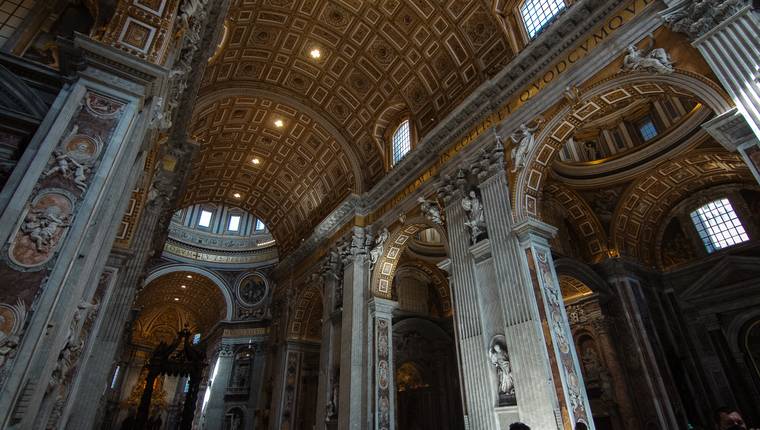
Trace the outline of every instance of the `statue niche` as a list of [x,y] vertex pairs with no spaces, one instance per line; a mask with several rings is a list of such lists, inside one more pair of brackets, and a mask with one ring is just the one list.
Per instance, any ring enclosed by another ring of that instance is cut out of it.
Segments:
[[498,396],[498,406],[513,406],[517,404],[511,362],[506,345],[505,341],[502,336],[497,336],[491,341],[491,345],[488,351],[490,361],[496,373],[496,385]]

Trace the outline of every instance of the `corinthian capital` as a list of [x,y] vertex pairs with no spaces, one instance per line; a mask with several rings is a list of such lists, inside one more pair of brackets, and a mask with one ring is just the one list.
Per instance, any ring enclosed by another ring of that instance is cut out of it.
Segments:
[[340,250],[336,247],[334,247],[329,250],[322,263],[319,270],[319,274],[326,279],[330,277],[338,278],[342,275],[341,264],[341,259]]
[[369,248],[372,242],[372,236],[367,234],[366,230],[362,227],[355,226],[349,239],[341,242],[338,246],[338,251],[341,257],[342,264],[346,265],[356,261],[363,264],[368,261],[368,254]]
[[712,29],[713,29],[747,5],[747,0],[685,0],[675,6],[666,10],[662,14],[663,18],[670,28],[674,31],[685,33],[693,40],[699,38]]
[[492,147],[485,149],[480,155],[477,161],[473,164],[472,171],[480,182],[497,174],[505,172],[504,146],[501,137],[496,133],[496,129],[494,126],[493,131],[495,143]]

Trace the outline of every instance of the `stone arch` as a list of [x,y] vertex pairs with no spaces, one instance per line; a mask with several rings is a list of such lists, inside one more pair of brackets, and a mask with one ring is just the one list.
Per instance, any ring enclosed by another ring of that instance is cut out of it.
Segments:
[[[592,262],[597,262],[602,260],[608,255],[607,233],[594,212],[585,200],[574,190],[558,182],[551,182],[546,185],[544,192],[554,198],[566,211],[567,216],[573,221],[573,226],[586,243],[586,249]],[[560,228],[562,226],[554,226]]]
[[642,176],[631,184],[622,195],[612,218],[611,239],[610,243],[614,252],[638,259],[642,262],[650,265],[655,263],[654,247],[646,245],[655,243],[660,224],[670,211],[672,207],[692,193],[712,186],[729,183],[750,183],[755,180],[744,162],[737,154],[707,149],[693,151],[681,157],[671,160]]
[[606,281],[601,277],[589,266],[577,260],[569,258],[559,258],[554,261],[555,268],[558,278],[566,277],[574,279],[582,283],[595,293],[603,297],[609,297],[612,293],[610,288]]
[[645,73],[621,73],[594,84],[580,94],[578,102],[574,104],[562,100],[557,112],[543,126],[536,136],[536,143],[527,158],[526,165],[515,178],[513,196],[516,219],[524,219],[530,216],[539,217],[541,194],[550,172],[551,165],[568,136],[577,128],[576,123],[590,117],[602,108],[591,100],[600,96],[605,103],[613,104],[634,94],[654,94],[669,89],[678,94],[696,98],[718,115],[732,109],[732,102],[728,95],[714,82],[703,76],[683,70],[678,70],[670,75],[664,75]]
[[321,326],[321,321],[323,309],[322,303],[323,299],[321,290],[316,284],[310,283],[298,293],[290,320],[288,331],[288,338],[292,339],[311,340],[315,340],[315,333],[319,338],[319,330]]
[[[430,282],[438,297],[441,307],[441,316],[448,317],[452,315],[453,310],[449,285],[447,279],[441,270],[429,263],[421,260],[414,259],[414,260],[403,261],[398,264],[394,273],[394,277],[403,270],[409,270],[417,272],[428,281]],[[394,290],[398,288],[397,281],[392,284],[391,298],[398,298],[398,292]]]
[[385,158],[387,165],[390,158],[391,153],[389,150],[388,130],[397,126],[400,119],[409,112],[407,105],[402,102],[397,102],[384,109],[379,115],[373,128],[373,137],[376,144]]
[[225,320],[230,320],[233,318],[234,306],[234,300],[232,294],[232,289],[222,277],[213,271],[192,265],[184,264],[170,264],[158,267],[151,270],[146,277],[143,283],[143,287],[162,276],[177,272],[191,272],[202,276],[208,279],[217,286],[225,301],[226,308],[225,313]]
[[371,286],[372,295],[388,299],[392,298],[392,284],[394,275],[401,255],[408,245],[408,241],[416,234],[421,231],[431,228],[436,229],[440,233],[445,249],[447,249],[446,234],[445,230],[440,226],[433,224],[422,216],[418,216],[411,219],[394,229],[385,243],[383,253],[378,259],[372,271]]

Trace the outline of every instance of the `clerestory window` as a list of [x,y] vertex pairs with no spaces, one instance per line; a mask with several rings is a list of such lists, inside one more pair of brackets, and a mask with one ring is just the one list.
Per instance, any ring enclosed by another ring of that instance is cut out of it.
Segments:
[[229,219],[228,226],[228,231],[236,232],[238,231],[240,226],[241,216],[236,215],[232,215]]
[[409,120],[403,121],[392,135],[391,143],[392,149],[392,165],[395,165],[402,160],[405,155],[411,150],[411,140]]
[[708,253],[738,244],[749,240],[748,236],[742,224],[728,199],[724,198],[709,203],[699,208],[691,213],[691,218],[695,226],[700,237],[705,245]]
[[560,13],[566,8],[566,4],[564,0],[525,0],[520,7],[520,13],[522,18],[529,38],[533,39]]
[[206,210],[202,210],[199,218],[198,225],[202,227],[209,227],[211,222],[212,214],[212,212]]

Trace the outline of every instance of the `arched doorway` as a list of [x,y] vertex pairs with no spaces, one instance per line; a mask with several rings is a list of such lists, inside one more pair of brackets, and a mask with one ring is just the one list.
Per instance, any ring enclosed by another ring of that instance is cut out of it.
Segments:
[[451,336],[435,323],[423,318],[410,317],[393,325],[395,372],[397,409],[397,429],[402,430],[450,430],[463,428],[454,342]]
[[[146,385],[147,369],[146,365],[152,353],[161,342],[170,343],[176,338],[178,331],[187,330],[192,334],[192,343],[200,343],[220,321],[228,319],[232,313],[228,289],[213,273],[195,268],[191,270],[179,265],[155,270],[149,275],[135,300],[135,306],[139,311],[131,326],[131,332],[123,354],[124,359],[119,365],[118,373],[122,373],[119,391],[113,418],[117,425],[133,418]],[[166,429],[178,424],[183,403],[188,392],[187,378],[175,376],[161,375],[153,383],[153,393],[150,404],[150,417],[155,422],[166,423]]]
[[394,278],[394,298],[398,300],[398,308],[393,326],[393,357],[395,369],[396,395],[396,421],[398,430],[450,430],[463,428],[462,413],[452,313],[447,283],[438,270],[418,260],[407,259],[400,264]]

